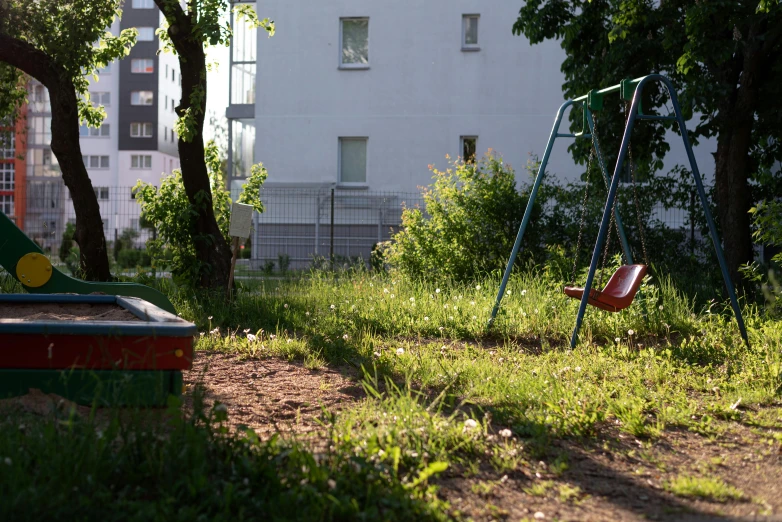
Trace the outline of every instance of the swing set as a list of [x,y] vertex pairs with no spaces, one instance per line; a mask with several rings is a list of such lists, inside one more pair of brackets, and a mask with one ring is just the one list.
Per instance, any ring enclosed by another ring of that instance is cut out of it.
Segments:
[[[593,141],[586,169],[588,173],[593,159],[597,160],[608,194],[586,281],[582,288],[574,285],[589,192],[589,180],[587,175],[571,284],[563,288],[568,297],[581,300],[570,346],[575,348],[587,305],[609,312],[619,312],[631,305],[646,273],[649,265],[637,194],[635,170],[632,158],[631,137],[636,120],[675,121],[678,125],[693,177],[731,303],[742,338],[748,345],[748,338],[734,289],[697,165],[688,136],[686,126],[675,90],[669,79],[659,74],[651,74],[634,80],[626,79],[611,87],[599,90],[592,90],[586,95],[564,102],[558,110],[554,123],[502,281],[494,305],[489,322],[490,327],[496,317],[536,199],[554,143],[557,138],[589,138]],[[601,152],[593,114],[602,110],[604,95],[618,93],[626,104],[630,104],[618,157],[613,176],[609,177]],[[638,223],[645,264],[634,264],[621,216],[615,205],[620,176],[628,156]],[[666,88],[674,110],[674,116],[664,116],[644,114],[641,107],[641,96],[644,86],[650,82],[659,82]],[[625,261],[601,290],[603,269],[595,289],[594,281],[602,250],[604,269],[609,253],[611,233],[614,228],[620,241]],[[569,106],[581,106],[583,110],[582,130],[577,133],[561,133],[559,129],[564,112]]]

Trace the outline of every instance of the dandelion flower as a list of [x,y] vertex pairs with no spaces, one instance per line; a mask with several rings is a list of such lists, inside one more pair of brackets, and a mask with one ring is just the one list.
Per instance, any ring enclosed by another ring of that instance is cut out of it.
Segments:
[[443,326],[439,326],[441,327],[438,327],[438,329],[440,332],[444,331],[444,327]]
[[470,301],[470,305],[473,306],[475,306],[476,302],[475,304],[475,301]]
[[387,293],[385,294],[389,293],[389,290],[386,288],[384,288],[383,291],[383,293]]
[[467,419],[464,423],[463,431],[466,431],[471,430],[477,427],[478,425],[477,421],[473,419]]
[[658,309],[661,311],[664,309],[663,305],[659,305]]
[[473,315],[472,318],[472,320],[476,320],[477,318],[477,316]]
[[428,322],[430,320],[428,316],[425,316],[424,319],[424,321]]
[[480,290],[481,289],[481,285],[476,285],[476,290]]
[[249,342],[253,342],[257,341],[257,336],[253,334],[248,333],[247,335],[247,339]]
[[289,307],[289,306],[286,302],[284,305],[285,310],[286,309],[290,308]]
[[305,314],[305,316],[310,316],[310,312],[308,311],[306,311]]
[[435,291],[438,295],[441,291],[438,287]]
[[506,293],[506,295],[511,295],[511,291],[509,290],[507,290]]
[[391,295],[390,293],[390,297],[392,300],[395,296],[396,295],[392,293]]
[[415,298],[414,297],[410,297],[410,302],[415,302]]
[[331,310],[335,310],[336,306],[333,304],[331,304],[330,307]]
[[213,318],[213,316],[208,316],[208,320],[211,321]]
[[343,337],[343,340],[347,341],[349,339],[349,335],[347,334],[345,334],[341,337]]
[[405,351],[404,350],[404,349],[400,347],[400,348],[397,349],[396,352],[397,355],[403,355]]
[[336,481],[333,479],[328,479],[327,482],[329,489],[335,489],[337,485]]
[[527,291],[528,290],[524,289],[521,291],[521,295],[523,296],[526,295]]
[[504,438],[509,438],[513,435],[512,434],[511,430],[506,428],[507,429],[500,430],[499,435]]
[[381,353],[377,351],[376,351],[372,354],[377,358],[379,358],[381,355]]
[[618,337],[616,337],[615,340],[616,343],[619,343],[620,342],[620,338]]
[[633,329],[629,329],[628,331],[628,335],[631,336],[635,334],[635,333]]
[[244,329],[243,332],[244,333],[246,334],[250,332],[250,329],[248,328],[246,329]]

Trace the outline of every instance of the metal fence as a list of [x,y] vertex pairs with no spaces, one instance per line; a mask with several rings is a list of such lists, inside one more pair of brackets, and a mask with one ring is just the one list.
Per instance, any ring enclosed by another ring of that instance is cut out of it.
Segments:
[[[360,258],[368,262],[373,246],[379,242],[389,240],[400,227],[404,207],[424,208],[421,193],[385,192],[325,188],[263,188],[261,195],[266,211],[253,217],[253,233],[242,252],[238,265],[238,273],[245,277],[258,271],[267,273],[276,272],[283,268],[294,270],[307,268],[320,258],[346,262]],[[75,223],[75,215],[69,194],[61,183],[28,184],[26,205],[20,215],[18,202],[16,206],[17,224],[61,265],[67,260],[59,260],[60,248],[68,223]],[[95,191],[100,205],[104,231],[109,245],[110,255],[116,264],[114,272],[132,271],[134,267],[120,266],[116,248],[119,239],[125,238],[123,247],[128,249],[128,237],[132,249],[142,250],[147,240],[155,236],[157,231],[141,227],[139,203],[134,199],[131,187],[96,187]],[[691,232],[689,213],[683,209],[667,209],[659,206],[651,216],[669,228]]]

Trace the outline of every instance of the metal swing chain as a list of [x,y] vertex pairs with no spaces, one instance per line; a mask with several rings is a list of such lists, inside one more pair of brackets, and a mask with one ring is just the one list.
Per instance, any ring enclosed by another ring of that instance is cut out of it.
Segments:
[[[632,141],[628,145],[628,152],[630,164],[631,178],[633,187],[634,201],[640,236],[641,238],[642,248],[645,264],[649,267],[649,261],[645,239],[645,232],[642,222],[638,195],[637,191],[636,172],[632,154]],[[626,123],[629,118],[629,110],[630,104],[626,101],[625,106]]]
[[[590,153],[588,159],[586,171],[586,178],[584,195],[581,208],[581,213],[579,230],[577,240],[576,250],[574,256],[571,279],[571,284],[575,284],[578,259],[580,251],[584,226],[586,218],[587,207],[589,187],[589,175],[593,158],[595,154],[595,132],[592,132],[592,145],[590,149]],[[596,126],[596,119],[594,123]]]

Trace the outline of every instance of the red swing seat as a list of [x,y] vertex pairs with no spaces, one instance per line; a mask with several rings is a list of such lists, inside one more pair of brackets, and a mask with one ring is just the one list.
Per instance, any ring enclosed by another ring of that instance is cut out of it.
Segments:
[[[648,267],[639,263],[634,265],[623,265],[615,272],[602,290],[591,289],[588,304],[609,312],[617,312],[626,308],[631,305]],[[567,296],[581,300],[584,291],[582,287],[565,286],[563,291]]]

